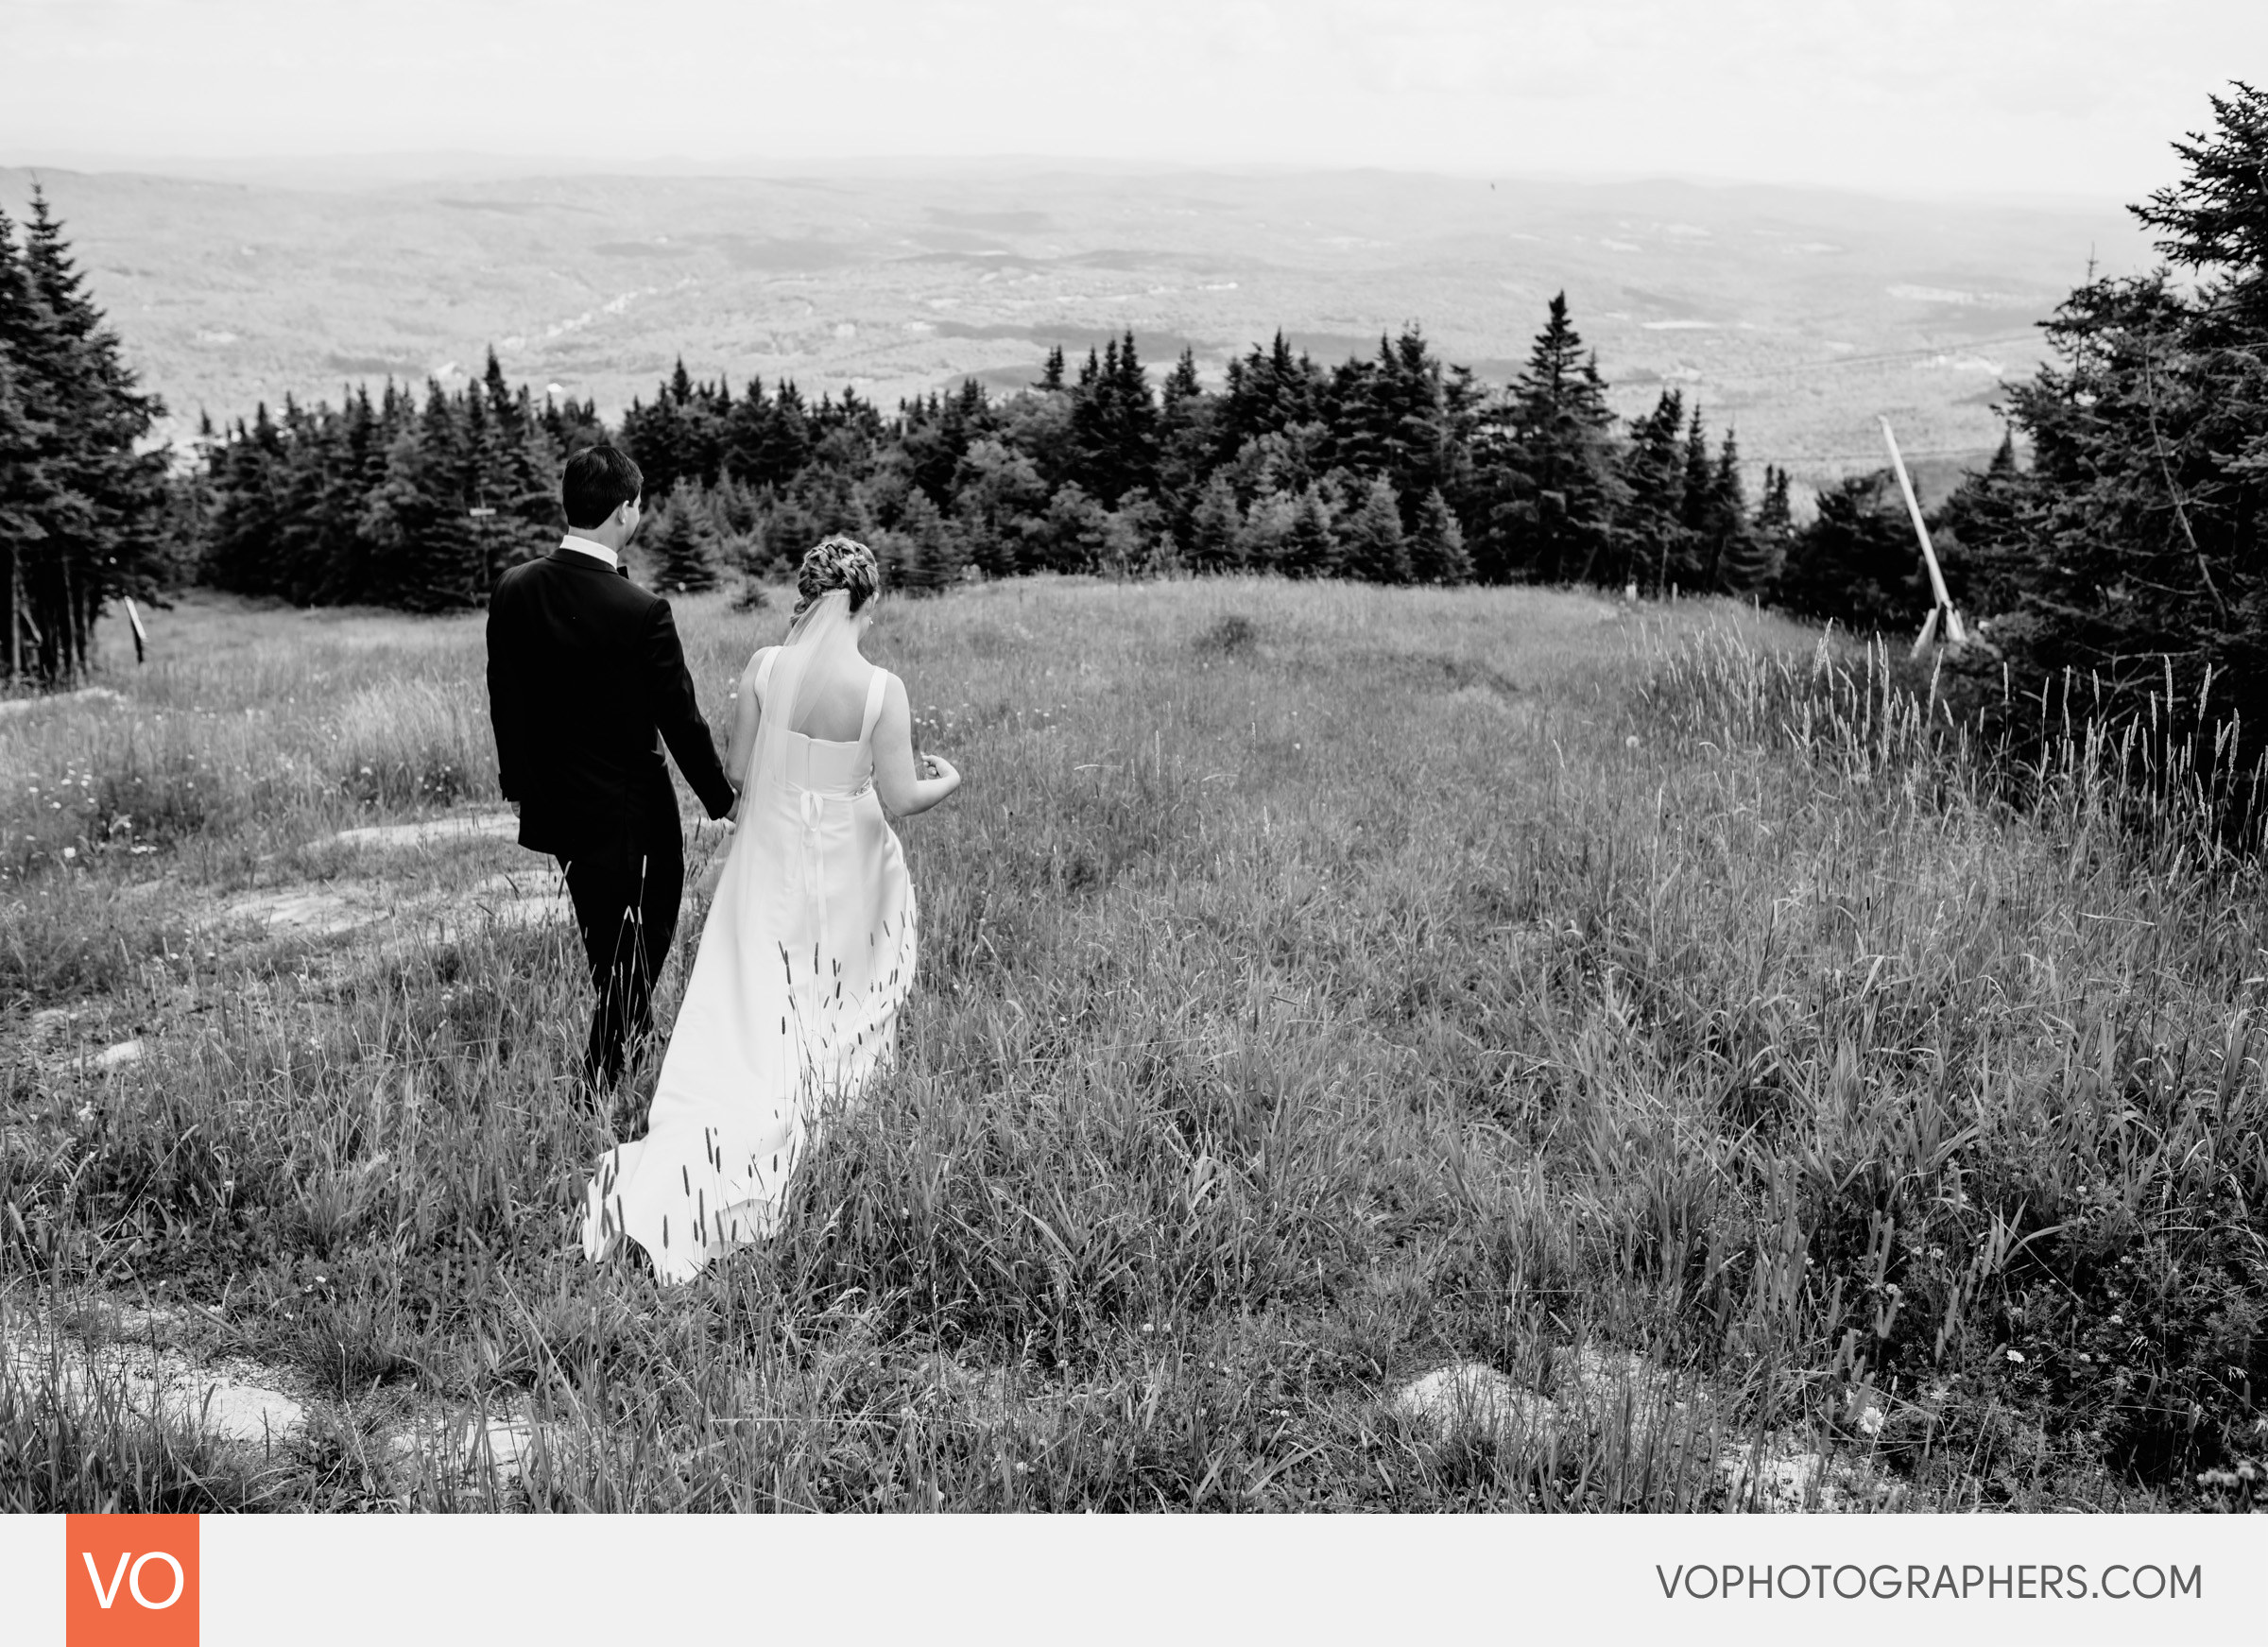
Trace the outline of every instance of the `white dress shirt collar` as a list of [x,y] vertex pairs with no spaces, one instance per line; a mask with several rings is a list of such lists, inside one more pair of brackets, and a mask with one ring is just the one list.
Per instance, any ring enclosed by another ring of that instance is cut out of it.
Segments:
[[563,536],[559,547],[601,560],[610,570],[619,570],[619,559],[615,551],[592,540],[570,533]]

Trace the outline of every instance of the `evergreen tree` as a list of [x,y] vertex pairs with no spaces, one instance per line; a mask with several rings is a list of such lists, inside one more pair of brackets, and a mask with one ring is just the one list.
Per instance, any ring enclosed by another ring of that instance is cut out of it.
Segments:
[[1129,331],[1122,341],[1113,337],[1099,359],[1091,351],[1073,392],[1070,429],[1071,476],[1092,494],[1113,506],[1131,489],[1149,487],[1155,476],[1158,412],[1137,354],[1133,335]]
[[1255,496],[1244,512],[1235,545],[1236,563],[1256,571],[1280,571],[1288,540],[1293,532],[1297,507],[1296,497],[1269,487]]
[[1162,405],[1169,414],[1178,407],[1198,401],[1205,394],[1198,377],[1192,349],[1186,346],[1161,386]]
[[1255,346],[1243,359],[1230,361],[1217,429],[1216,453],[1230,454],[1255,437],[1280,433],[1298,424],[1317,424],[1325,397],[1325,386],[1321,372],[1304,352],[1295,355],[1284,334],[1279,330],[1267,351]]
[[752,380],[728,423],[725,464],[731,476],[750,486],[784,489],[792,486],[811,460],[816,436],[807,408],[797,386],[791,381],[782,382],[773,397],[765,396],[760,380]]
[[1452,585],[1472,582],[1474,570],[1460,523],[1438,489],[1429,492],[1418,509],[1417,521],[1407,541],[1412,580],[1425,584]]
[[1655,592],[1665,596],[1675,589],[1691,594],[1711,587],[1715,537],[1721,512],[1714,492],[1715,476],[1700,406],[1692,406],[1677,458],[1678,473],[1674,488],[1677,511],[1654,547]]
[[1888,470],[1854,476],[1820,495],[1817,517],[1794,536],[1777,588],[1781,600],[1811,615],[1832,620],[1860,632],[1913,629],[1931,609],[1932,597],[1905,508]]
[[1618,553],[1603,580],[1609,585],[1635,580],[1658,593],[1667,593],[1672,557],[1682,557],[1688,472],[1680,435],[1685,423],[1682,398],[1676,389],[1664,389],[1653,409],[1631,422],[1629,439],[1621,455],[1623,489],[1616,533]]
[[1794,531],[1788,472],[1767,464],[1761,500],[1746,537],[1751,547],[1748,559],[1737,570],[1742,580],[1734,585],[1737,592],[1762,598],[1778,599],[1778,588]]
[[1117,507],[1111,510],[1105,524],[1102,568],[1117,576],[1150,576],[1171,568],[1178,561],[1170,534],[1166,531],[1162,509],[1145,490],[1137,488],[1125,495]]
[[939,506],[951,503],[954,474],[971,442],[992,432],[991,406],[980,382],[967,378],[954,394],[902,403],[895,450],[913,482]]
[[165,454],[138,449],[163,408],[142,391],[83,282],[43,190],[35,186],[19,248],[16,226],[0,214],[0,359],[7,363],[6,395],[14,408],[0,444],[12,478],[6,506],[23,534],[10,539],[6,590],[11,668],[48,683],[60,682],[84,671],[94,622],[108,603],[120,595],[150,594],[164,566]]
[[[54,509],[56,498],[45,462],[53,431],[26,412],[18,369],[7,352],[0,352],[0,542],[5,542],[8,563],[5,584],[0,584],[0,609],[9,627],[4,661],[10,679],[22,676],[26,643],[37,623],[25,605],[24,558],[35,553],[46,533],[41,521]],[[9,249],[0,242],[0,257]]]
[[938,592],[960,580],[969,559],[963,540],[954,523],[945,518],[926,493],[917,489],[908,493],[896,524],[888,533],[878,534],[877,552],[884,558],[885,582],[888,587],[914,593]]
[[2011,430],[2004,437],[1984,472],[1967,473],[1932,523],[1933,543],[1956,606],[1975,616],[2010,611],[2020,605],[2032,573],[2025,518],[2032,504],[2025,477],[2019,469]]
[[1336,516],[1321,486],[1308,486],[1295,496],[1288,524],[1278,550],[1278,565],[1286,575],[1297,577],[1322,577],[1333,575],[1340,570],[1342,547]]
[[667,594],[709,592],[719,585],[718,554],[713,528],[697,500],[687,488],[659,507],[660,518],[639,536],[656,590]]
[[1346,564],[1349,574],[1377,583],[1400,584],[1411,581],[1412,568],[1406,545],[1400,503],[1390,480],[1383,474],[1376,474],[1363,493],[1363,502],[1346,523]]
[[1226,472],[1215,469],[1207,480],[1190,519],[1187,545],[1191,565],[1200,572],[1225,572],[1241,564],[1244,558],[1244,518],[1233,488]]
[[438,382],[429,381],[423,411],[390,441],[383,478],[366,504],[359,529],[376,552],[372,594],[384,603],[431,612],[472,604],[484,598],[484,554],[461,488],[466,453],[458,411]]
[[1039,540],[1043,569],[1067,573],[1092,572],[1102,565],[1108,544],[1108,510],[1075,482],[1068,482],[1056,491],[1047,506],[1043,532]]
[[1417,499],[1436,487],[1446,489],[1458,483],[1458,451],[1462,441],[1458,403],[1461,397],[1416,326],[1409,326],[1394,340],[1382,336],[1375,361],[1350,360],[1333,373],[1326,411],[1328,437],[1322,460],[1358,473],[1383,472],[1400,497]]
[[[486,588],[490,589],[507,567],[548,553],[565,525],[557,502],[557,474],[567,454],[555,443],[533,410],[531,393],[524,384],[515,390],[507,381],[492,347],[488,352],[480,394],[485,403],[484,431],[475,442],[467,489],[473,507],[494,509],[494,515],[480,517],[479,536],[484,553]],[[360,396],[367,414],[367,391]]]
[[1727,428],[1709,481],[1709,505],[1703,515],[1702,530],[1707,547],[1705,587],[1744,594],[1759,587],[1769,570],[1761,547],[1753,537],[1734,432]]
[[1604,384],[1571,320],[1563,292],[1555,297],[1522,373],[1490,420],[1485,456],[1490,473],[1480,483],[1487,506],[1487,527],[1482,538],[1481,573],[1494,582],[1522,574],[1544,581],[1589,580],[1610,554],[1613,523],[1620,499]]
[[1044,532],[1047,488],[1032,460],[999,438],[988,437],[973,442],[957,466],[953,486],[958,537],[975,568],[988,576],[1003,576],[1037,566],[1043,557],[1039,545]]
[[276,593],[279,579],[270,549],[279,536],[279,518],[272,482],[282,472],[282,444],[266,404],[261,402],[249,427],[240,420],[213,460],[212,484],[214,509],[202,575],[216,586],[249,594]]
[[[1763,492],[1759,506],[1755,525],[1758,535],[1768,539],[1782,540],[1793,528],[1793,513],[1790,499],[1790,477],[1787,471],[1767,464]],[[2008,443],[2003,441],[2003,452],[2009,452]],[[2007,467],[2013,469],[2012,455]]]
[[2161,235],[2156,246],[2173,264],[2207,277],[2193,311],[2186,317],[2197,344],[2252,348],[2268,333],[2268,94],[2239,81],[2232,96],[2210,95],[2216,129],[2173,146],[2187,170],[2180,181],[2154,193],[2147,203],[2131,209],[2138,220]]
[[1177,542],[1185,552],[1195,555],[1194,516],[1205,491],[1214,440],[1215,402],[1201,388],[1192,350],[1185,348],[1162,385],[1157,432],[1156,489]]

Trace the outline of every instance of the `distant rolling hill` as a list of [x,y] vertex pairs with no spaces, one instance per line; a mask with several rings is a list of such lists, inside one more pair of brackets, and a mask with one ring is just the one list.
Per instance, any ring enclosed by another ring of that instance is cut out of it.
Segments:
[[[1379,173],[1091,172],[971,168],[960,173],[874,168],[766,177],[523,176],[302,186],[133,173],[40,173],[129,351],[185,432],[200,409],[231,417],[285,394],[335,397],[348,381],[475,373],[491,343],[512,377],[593,398],[610,415],[683,357],[697,375],[794,377],[811,393],[850,386],[885,403],[973,375],[1000,388],[1030,381],[1051,344],[1077,353],[1129,327],[1154,367],[1189,346],[1207,373],[1278,328],[1326,361],[1374,349],[1381,333],[1418,321],[1446,357],[1498,382],[1516,372],[1550,296],[1562,287],[1625,413],[1674,384],[1717,425],[1732,420],[1751,468],[1774,460],[1811,485],[1879,461],[1878,414],[1888,413],[1933,489],[1998,441],[1997,386],[2043,358],[2035,325],[2088,270],[2141,266],[2149,253],[2124,214],[1893,200],[1819,191],[1661,181],[1586,184]],[[19,211],[32,175],[0,168],[0,203]]]

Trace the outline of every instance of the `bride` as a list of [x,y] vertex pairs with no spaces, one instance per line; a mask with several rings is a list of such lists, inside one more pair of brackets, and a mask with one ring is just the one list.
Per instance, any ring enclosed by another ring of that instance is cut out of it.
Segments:
[[795,619],[785,643],[756,652],[739,685],[727,769],[742,778],[733,834],[660,1074],[644,1139],[613,1146],[587,1188],[582,1244],[593,1261],[609,1257],[626,1236],[646,1251],[664,1281],[692,1279],[713,1257],[773,1233],[795,1166],[822,1106],[854,1100],[895,1046],[897,1015],[911,986],[916,964],[916,904],[900,845],[884,814],[916,815],[947,798],[961,782],[950,763],[929,756],[933,776],[917,775],[907,695],[900,679],[863,658],[859,641],[874,618],[880,571],[869,548],[839,534],[812,548],[801,564]]

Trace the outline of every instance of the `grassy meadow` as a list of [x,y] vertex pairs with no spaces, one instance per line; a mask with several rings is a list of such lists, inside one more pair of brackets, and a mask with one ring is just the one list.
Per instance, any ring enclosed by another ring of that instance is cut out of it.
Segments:
[[[2246,1508],[2268,1449],[2261,1001],[2268,925],[2260,880],[2173,827],[2139,841],[2084,746],[2014,812],[1973,778],[1944,707],[1880,657],[1726,604],[1630,608],[1585,594],[1225,581],[1004,583],[885,607],[871,650],[908,680],[924,742],[962,766],[962,793],[900,828],[922,907],[921,971],[899,1065],[862,1110],[829,1120],[778,1242],[671,1292],[628,1260],[594,1270],[575,1244],[581,1189],[608,1126],[569,1101],[590,1003],[578,948],[558,913],[506,919],[495,890],[551,871],[490,829],[404,844],[343,832],[495,808],[480,621],[254,609],[197,597],[156,616],[146,666],[106,626],[103,694],[0,713],[0,1506],[15,1509],[1744,1509],[1792,1456],[1853,1507]],[[144,1350],[260,1368],[304,1405],[304,1425],[252,1447],[135,1402],[130,1381],[58,1347],[140,1336]],[[721,729],[730,678],[782,621],[713,595],[679,603],[698,688]],[[1468,1398],[1429,1414],[1395,1392],[1445,1365],[1474,1370]],[[466,1430],[512,1436],[512,1468],[465,1469]],[[691,894],[662,1022],[704,912]]]

